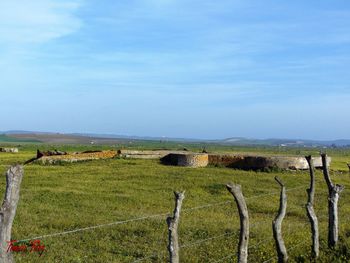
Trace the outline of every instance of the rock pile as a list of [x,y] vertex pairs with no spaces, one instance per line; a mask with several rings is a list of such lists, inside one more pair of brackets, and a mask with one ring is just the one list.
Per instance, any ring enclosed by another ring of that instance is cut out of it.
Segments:
[[0,150],[0,152],[11,153],[18,153],[18,148],[11,148],[1,147]]

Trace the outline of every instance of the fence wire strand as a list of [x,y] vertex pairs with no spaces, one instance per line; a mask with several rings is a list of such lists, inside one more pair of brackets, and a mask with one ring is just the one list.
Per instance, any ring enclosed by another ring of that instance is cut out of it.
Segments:
[[[20,240],[21,242],[24,241],[28,241],[37,239],[41,239],[59,236],[81,232],[95,229],[103,227],[112,226],[122,224],[149,219],[164,216],[170,215],[169,211],[168,213],[155,214],[146,216],[113,222],[91,226],[77,229],[64,231],[51,234],[48,234]],[[207,208],[219,205],[227,204],[233,202],[233,201],[229,200],[231,201],[227,201],[221,202],[208,204],[190,208],[184,209],[183,208],[182,212],[186,212],[200,209]],[[274,192],[270,192],[272,193],[258,195],[246,198],[248,200],[265,196],[269,196],[278,193],[278,191]],[[289,191],[295,190],[298,189],[306,187],[304,186],[300,186],[293,188],[289,189]]]
[[[38,236],[21,240],[19,241],[28,241],[37,239],[41,239],[59,236],[96,229],[98,228],[117,225],[124,224],[132,222],[140,221],[159,217],[168,216],[172,213],[162,213],[150,215],[118,221],[86,227],[72,230]],[[236,231],[231,233],[227,233],[195,241],[195,242],[185,244],[180,246],[180,248],[185,248],[199,245],[206,242],[220,238],[224,237],[228,237],[233,235],[237,233]],[[188,208],[183,209],[182,212],[186,212],[227,204],[234,202],[232,199],[228,201],[218,202],[216,203],[206,204],[194,207]],[[158,256],[162,255],[166,253],[165,251],[161,251],[151,255],[138,259],[132,262],[139,262]],[[250,200],[261,197],[274,195],[280,192],[275,190],[274,192],[257,195],[245,198],[246,200]],[[259,241],[256,245],[249,246],[249,250],[259,246],[264,243],[273,239],[274,238],[270,238]],[[221,262],[224,260],[236,255],[238,253],[233,253],[217,260],[211,262],[214,263]],[[289,251],[307,242],[305,240],[288,249]],[[303,188],[306,186],[300,186],[288,189],[287,190],[288,192]],[[251,225],[251,227],[259,225],[267,222],[263,221]],[[267,263],[275,259],[275,256],[267,260],[262,263]],[[317,218],[321,219],[327,215],[325,215]],[[326,230],[322,231],[322,233]]]
[[[41,239],[45,238],[58,236],[95,229],[107,226],[111,226],[149,219],[164,216],[169,216],[171,213],[160,213],[162,214],[157,214],[124,220],[112,222],[110,223],[97,225],[78,229],[39,236],[22,240],[20,241],[27,241],[37,239]],[[227,233],[195,241],[195,242],[185,244],[180,246],[180,248],[185,248],[199,245],[206,242],[224,237],[228,237],[233,235],[238,232],[233,232],[231,233]],[[184,209],[183,208],[183,212],[186,212],[226,204],[234,202],[230,200],[222,202],[207,204],[190,208]],[[160,251],[146,257],[138,259],[132,262],[139,262],[158,256],[166,254],[166,251]],[[252,196],[245,199],[249,200],[261,197],[274,195],[280,191],[276,191],[267,194],[263,194]],[[272,238],[265,239],[260,241],[256,244],[248,247],[249,249],[253,249],[260,246],[264,242],[273,240],[273,236]],[[238,253],[233,253],[217,260],[210,262],[214,263],[218,263],[223,261],[236,255]],[[304,240],[300,242],[288,249],[290,251],[299,246],[308,242]],[[305,186],[294,187],[286,190],[291,191],[302,188],[305,188]],[[275,255],[262,263],[267,263],[271,261],[277,257]],[[263,221],[251,225],[251,227],[259,225],[267,222]],[[318,220],[325,217],[328,215],[318,216]],[[305,225],[309,224],[309,221],[302,224]],[[326,231],[326,230],[321,231],[320,234]]]
[[[218,239],[224,237],[229,237],[239,233],[239,231],[237,232],[227,233],[203,239],[198,240],[194,242],[184,244],[184,245],[180,246],[180,248],[186,248],[195,246],[206,242],[211,240]],[[209,207],[217,205],[230,203],[234,201],[224,201],[226,202],[222,202],[211,204],[205,205],[187,209],[183,209],[187,211],[203,208]],[[273,194],[279,193],[279,191],[275,191],[270,193],[257,195],[246,198],[244,199],[248,200],[265,196],[275,195]],[[132,262],[140,262],[142,261],[164,253],[156,253],[149,256],[142,258],[138,259]],[[261,220],[249,226],[252,227],[260,225],[264,223],[268,220]],[[238,253],[234,253],[223,258],[218,261],[213,261],[216,262],[220,262],[225,259],[237,254]],[[286,191],[291,191],[302,188],[306,188],[303,186],[299,186],[297,187],[291,188]],[[266,240],[270,240],[274,238],[270,238],[260,241],[259,244],[260,244],[266,241]],[[254,248],[258,246],[258,244],[257,244],[253,246],[248,247],[250,249]]]

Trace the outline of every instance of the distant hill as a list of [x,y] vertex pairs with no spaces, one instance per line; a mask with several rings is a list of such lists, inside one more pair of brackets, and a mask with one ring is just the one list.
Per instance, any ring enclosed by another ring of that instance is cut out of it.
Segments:
[[338,147],[350,146],[350,140],[343,139],[339,140],[322,141],[318,140],[314,140],[292,139],[273,139],[275,138],[267,139],[250,139],[238,137],[234,137],[232,138],[228,138],[220,141],[222,144],[239,145],[262,145],[271,146],[294,147],[322,147],[324,146],[329,147],[333,146]]
[[60,144],[115,144],[131,140],[165,141],[182,142],[198,142],[204,140],[177,138],[157,137],[135,136],[120,135],[108,134],[101,134],[79,133],[72,133],[70,134],[62,133],[42,132],[32,131],[5,131],[0,133],[7,137],[7,140],[20,141],[26,140],[45,143]]
[[0,142],[39,142],[46,143],[69,144],[116,144],[119,142],[124,142],[128,140],[147,140],[152,141],[189,142],[215,143],[225,145],[248,146],[269,146],[292,147],[341,147],[350,146],[350,140],[345,139],[325,141],[296,139],[279,139],[275,138],[265,139],[259,139],[239,137],[233,137],[220,140],[204,140],[180,138],[157,137],[133,136],[108,134],[73,133],[71,134],[46,132],[26,131],[5,131],[0,133]]
[[23,133],[15,133],[11,132],[11,133],[3,135],[3,142],[33,142],[53,144],[92,144],[96,143],[101,144],[113,144],[118,143],[119,140],[115,139],[105,138],[98,138],[86,136],[68,134],[52,133],[42,133],[44,132],[36,133],[27,132]]
[[5,134],[1,134],[0,132],[0,143],[39,143],[40,141],[38,140],[22,138],[22,139],[20,138],[12,137]]

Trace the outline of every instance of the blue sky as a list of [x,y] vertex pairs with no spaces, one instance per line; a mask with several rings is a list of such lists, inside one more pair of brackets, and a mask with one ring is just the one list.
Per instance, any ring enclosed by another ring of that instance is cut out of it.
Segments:
[[14,0],[0,0],[0,87],[1,95],[0,130],[11,130],[16,129],[67,132],[85,132],[148,136],[162,136],[212,139],[230,137],[331,139],[350,138],[350,4],[349,0],[313,1],[185,0]]

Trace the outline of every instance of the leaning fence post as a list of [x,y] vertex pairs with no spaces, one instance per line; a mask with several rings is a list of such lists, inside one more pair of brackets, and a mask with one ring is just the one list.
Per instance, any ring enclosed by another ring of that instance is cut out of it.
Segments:
[[330,178],[328,167],[327,158],[327,154],[323,153],[321,155],[322,158],[322,162],[324,178],[327,184],[329,193],[328,198],[328,244],[329,248],[331,248],[335,247],[338,241],[338,202],[340,193],[344,190],[344,186],[336,184],[333,184]]
[[226,186],[228,190],[233,196],[237,205],[239,213],[240,219],[240,238],[238,248],[238,263],[246,263],[247,261],[248,253],[249,231],[249,218],[247,206],[243,195],[241,190],[241,186],[236,184],[227,184]]
[[178,231],[177,233],[180,216],[180,214],[182,203],[182,202],[185,196],[184,193],[186,192],[174,192],[175,198],[175,206],[173,214],[173,217],[167,217],[168,232],[169,232],[168,236],[169,242],[168,249],[170,257],[170,263],[179,263],[179,252]]
[[0,262],[5,263],[13,263],[14,261],[12,253],[8,252],[8,242],[11,241],[11,235],[12,225],[16,212],[17,205],[19,200],[20,187],[23,175],[23,166],[19,165],[10,167],[10,168],[6,173],[6,187],[5,196],[2,205],[0,209]]
[[315,181],[314,168],[313,161],[311,155],[308,156],[305,156],[309,166],[310,178],[310,186],[311,187],[306,190],[308,194],[308,200],[306,205],[307,215],[309,219],[311,225],[312,237],[312,257],[316,259],[319,255],[319,238],[318,221],[313,205],[314,201],[315,189]]
[[280,198],[280,204],[278,213],[272,223],[273,233],[274,238],[275,240],[278,257],[278,261],[279,263],[288,261],[288,257],[287,252],[282,235],[282,222],[284,218],[286,213],[287,203],[287,199],[286,190],[284,185],[282,181],[277,177],[274,178],[281,187]]

